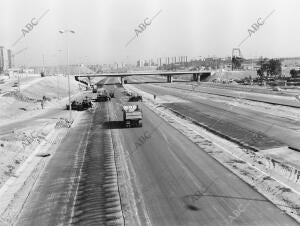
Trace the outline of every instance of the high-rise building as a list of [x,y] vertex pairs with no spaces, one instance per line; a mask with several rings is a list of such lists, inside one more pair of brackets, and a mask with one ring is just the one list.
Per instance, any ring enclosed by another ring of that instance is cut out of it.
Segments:
[[166,57],[165,60],[165,64],[168,65],[169,63],[169,57]]
[[0,73],[2,73],[8,69],[12,67],[12,57],[11,50],[7,50],[5,47],[1,46],[0,47]]
[[140,58],[137,62],[137,67],[144,67],[145,63],[145,61],[141,59]]
[[8,60],[8,68],[12,68],[13,66],[12,57],[12,53],[10,49],[7,50]]
[[157,62],[158,66],[162,66],[162,58],[158,58]]
[[4,64],[5,60],[4,58],[5,54],[5,50],[4,47],[0,47],[0,73],[4,73],[3,72],[5,69],[5,62]]

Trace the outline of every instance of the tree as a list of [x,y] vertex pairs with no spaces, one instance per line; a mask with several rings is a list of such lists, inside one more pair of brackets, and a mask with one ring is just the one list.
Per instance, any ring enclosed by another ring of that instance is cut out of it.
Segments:
[[281,67],[281,60],[279,59],[270,59],[269,62],[268,68],[270,75],[275,77],[277,76],[281,77],[282,70]]
[[268,60],[267,58],[263,58],[261,57],[258,62],[257,64],[261,67],[257,70],[257,74],[260,78],[262,81],[264,78],[265,72],[269,71],[267,70],[268,68]]
[[243,58],[235,56],[233,56],[232,59],[232,69],[241,69],[242,64],[243,60]]
[[261,78],[263,78],[264,73],[262,69],[261,68],[257,70],[257,75]]
[[277,76],[281,76],[282,69],[281,68],[281,60],[279,59],[272,59],[268,60],[267,58],[260,58],[258,65],[260,65],[260,69],[256,71],[258,72],[257,73],[262,79],[266,71],[267,75],[267,77],[272,76],[276,77]]
[[293,78],[297,78],[300,73],[300,71],[298,70],[293,69],[291,70],[290,71],[291,77]]

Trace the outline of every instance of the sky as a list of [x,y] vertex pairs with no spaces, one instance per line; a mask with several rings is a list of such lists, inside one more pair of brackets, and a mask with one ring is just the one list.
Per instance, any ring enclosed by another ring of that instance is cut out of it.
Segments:
[[[15,64],[24,65],[54,65],[67,63],[67,51],[69,47],[69,63],[74,64],[80,64],[134,63],[139,59],[146,59],[173,56],[188,56],[188,58],[216,56],[221,57],[231,56],[232,48],[240,48],[244,57],[248,58],[264,56],[269,58],[284,57],[300,57],[300,29],[298,29],[300,0],[141,0],[0,0],[0,45],[10,49],[15,53],[21,52],[15,56]],[[60,34],[58,30],[74,30],[75,34],[70,33]],[[256,31],[252,27],[258,20],[261,24]],[[36,25],[24,27],[32,21]],[[148,26],[139,26],[146,21]],[[249,28],[253,31],[249,38]],[[36,23],[38,17],[45,15]],[[158,14],[153,20],[148,20]],[[261,23],[268,15],[270,15],[265,21]],[[247,37],[246,41],[239,45]]]

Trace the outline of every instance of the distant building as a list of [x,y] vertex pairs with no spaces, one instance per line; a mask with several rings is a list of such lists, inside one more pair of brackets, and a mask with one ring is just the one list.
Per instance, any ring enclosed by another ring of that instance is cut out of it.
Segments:
[[4,73],[2,72],[6,71],[12,67],[12,57],[11,50],[9,50],[2,46],[0,46],[0,73]]
[[162,58],[158,58],[157,60],[157,64],[159,67],[162,66]]
[[8,60],[8,68],[12,68],[13,66],[12,57],[12,53],[10,49],[7,50]]
[[140,59],[140,60],[137,61],[137,67],[143,67],[145,63],[144,61]]

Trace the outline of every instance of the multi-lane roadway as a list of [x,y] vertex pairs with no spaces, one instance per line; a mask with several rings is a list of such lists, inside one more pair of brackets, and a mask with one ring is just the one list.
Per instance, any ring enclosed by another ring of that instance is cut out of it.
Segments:
[[[119,140],[119,144],[128,157],[126,163],[130,173],[130,183],[133,187],[133,192],[137,211],[130,214],[139,216],[141,225],[255,225],[298,225],[293,219],[283,213],[263,196],[233,174],[149,109],[142,103],[138,103],[143,111],[143,128],[124,128],[122,124],[122,113],[120,108],[127,100],[122,87],[104,85],[109,89],[114,89],[116,98],[109,102],[96,104],[95,112],[86,112],[82,118],[73,127],[63,141],[50,161],[26,202],[18,221],[18,225],[105,225],[105,213],[103,181],[104,177],[103,172],[105,160],[104,152],[115,147],[108,144],[110,139],[117,135],[114,140]],[[173,95],[181,99],[188,99],[188,102],[174,103],[168,105],[193,117],[204,118],[210,115],[212,120],[221,119],[223,123],[232,123],[232,131],[239,126],[249,130],[260,124],[259,130],[264,130],[270,126],[283,129],[281,124],[271,117],[266,117],[238,109],[233,113],[225,110],[223,105],[212,102],[207,99],[195,99],[179,91],[151,85],[140,85],[139,88],[158,95]],[[185,196],[197,194],[197,198],[191,203],[187,202]],[[140,145],[136,144],[145,132],[148,139]],[[267,145],[278,145],[271,138]],[[132,225],[138,225],[138,221],[133,221]]]

